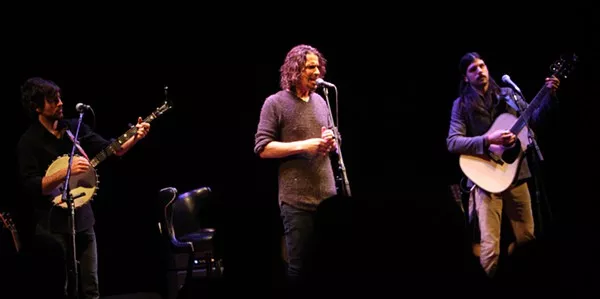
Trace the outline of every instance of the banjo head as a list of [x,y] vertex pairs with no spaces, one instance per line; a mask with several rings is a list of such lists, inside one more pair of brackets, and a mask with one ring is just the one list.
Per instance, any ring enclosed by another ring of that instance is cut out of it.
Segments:
[[[91,167],[87,172],[76,175],[71,175],[69,186],[71,191],[70,193],[74,198],[73,204],[74,208],[78,208],[86,204],[93,199],[97,189],[98,183],[98,177],[96,171],[93,167]],[[45,175],[50,175],[58,171],[68,167],[69,159],[69,155],[63,155],[54,160],[48,168]],[[63,185],[62,184],[51,193],[55,207],[56,205],[66,209],[67,206],[66,202],[62,202]]]

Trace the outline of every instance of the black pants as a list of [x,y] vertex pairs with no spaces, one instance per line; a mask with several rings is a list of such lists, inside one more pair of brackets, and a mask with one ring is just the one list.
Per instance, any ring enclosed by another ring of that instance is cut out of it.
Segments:
[[285,203],[283,203],[280,208],[284,229],[286,249],[287,249],[287,274],[288,282],[293,285],[297,285],[306,280],[307,275],[310,271],[314,248],[314,230],[315,212],[307,211],[296,208]]
[[[33,246],[33,269],[36,276],[39,275],[40,282],[45,288],[33,289],[33,293],[41,293],[46,298],[59,298],[67,296],[69,288],[72,284],[68,280],[68,269],[71,249],[69,243],[70,235],[61,233],[52,233],[39,226],[36,228],[36,234]],[[96,236],[93,228],[76,233],[75,241],[76,249],[76,258],[79,263],[78,268],[78,288],[79,298],[89,298],[98,299],[99,297]],[[31,287],[38,288],[37,284]]]

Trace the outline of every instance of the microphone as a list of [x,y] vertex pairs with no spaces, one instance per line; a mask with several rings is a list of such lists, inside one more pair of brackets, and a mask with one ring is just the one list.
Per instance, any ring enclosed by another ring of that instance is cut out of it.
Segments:
[[521,91],[519,87],[511,80],[509,75],[506,74],[502,76],[502,81],[509,85],[520,94],[521,94]]
[[77,103],[79,104],[76,104],[76,110],[79,112],[83,112],[85,110],[91,110],[91,106],[81,103]]
[[318,78],[316,81],[317,85],[323,85],[329,87],[335,88],[335,85],[326,81],[325,82],[322,78]]

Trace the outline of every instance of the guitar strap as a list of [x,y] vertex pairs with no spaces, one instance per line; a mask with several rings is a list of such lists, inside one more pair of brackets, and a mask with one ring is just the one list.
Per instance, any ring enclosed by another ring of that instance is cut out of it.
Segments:
[[516,106],[518,105],[513,101],[515,100],[509,99],[511,98],[507,96],[505,99],[508,105],[509,105],[516,111],[520,113],[521,111],[520,107]]
[[511,95],[514,95],[514,93],[508,92],[501,92],[499,95],[499,97],[503,99],[507,104],[518,112],[521,113],[521,109],[518,105],[512,97],[511,99]]
[[89,158],[85,152],[82,147],[81,147],[79,142],[75,140],[74,136],[70,130],[68,128],[66,131],[70,138],[74,143],[81,154],[89,161]]

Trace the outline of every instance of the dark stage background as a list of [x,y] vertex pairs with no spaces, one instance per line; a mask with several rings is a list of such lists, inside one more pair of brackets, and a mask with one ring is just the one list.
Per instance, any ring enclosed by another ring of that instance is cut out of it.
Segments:
[[[208,222],[217,226],[221,251],[230,280],[258,290],[281,284],[280,240],[282,229],[278,213],[276,163],[258,159],[253,152],[254,136],[263,99],[279,89],[279,67],[287,51],[296,44],[307,43],[319,48],[329,61],[325,80],[338,85],[340,129],[343,136],[343,150],[354,199],[329,202],[325,210],[334,223],[329,231],[345,236],[335,246],[324,249],[330,283],[340,282],[345,290],[380,290],[384,289],[433,291],[447,288],[458,293],[467,292],[466,284],[482,277],[465,254],[463,216],[447,188],[461,179],[457,156],[447,153],[445,142],[451,106],[458,88],[457,60],[467,51],[480,51],[497,82],[506,73],[519,85],[530,102],[541,87],[551,64],[563,54],[576,53],[582,58],[572,76],[561,83],[560,111],[553,115],[545,129],[537,133],[546,161],[546,181],[555,220],[531,258],[521,278],[544,281],[548,291],[566,285],[584,286],[594,275],[581,265],[595,262],[576,250],[591,228],[582,225],[588,210],[579,195],[574,159],[580,159],[577,143],[565,146],[583,126],[575,116],[588,111],[581,106],[598,95],[589,91],[594,50],[590,23],[581,18],[565,25],[513,25],[474,31],[442,22],[417,31],[407,22],[395,26],[368,27],[363,33],[337,23],[334,37],[309,31],[284,37],[261,30],[261,37],[205,37],[192,44],[187,35],[172,32],[168,40],[124,37],[91,42],[62,41],[70,45],[33,55],[33,48],[20,53],[4,85],[4,104],[12,119],[5,144],[10,151],[29,123],[19,104],[19,87],[28,77],[43,76],[62,86],[66,117],[76,117],[75,104],[81,102],[91,105],[95,112],[96,131],[109,139],[123,133],[138,116],[146,117],[164,102],[163,86],[167,86],[175,107],[153,122],[150,134],[123,158],[100,165],[101,189],[93,203],[97,219],[100,285],[103,295],[139,292],[163,292],[164,285],[161,267],[164,257],[157,225],[157,191],[171,185],[181,192],[208,185],[214,190],[214,201]],[[2,206],[11,211],[25,205],[16,193],[3,196]],[[10,154],[4,172],[14,181],[14,154]],[[347,270],[344,274],[333,272],[331,264]],[[92,126],[94,118],[89,113],[83,120]],[[335,93],[331,90],[329,96],[334,106]]]

